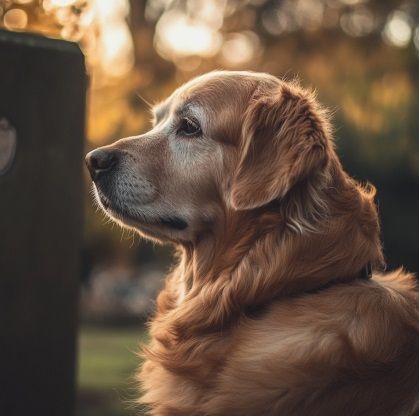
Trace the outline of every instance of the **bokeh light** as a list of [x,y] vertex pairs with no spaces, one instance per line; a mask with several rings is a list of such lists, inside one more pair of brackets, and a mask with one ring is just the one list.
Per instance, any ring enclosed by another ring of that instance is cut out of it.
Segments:
[[415,29],[414,34],[414,39],[413,37],[414,43],[414,44],[417,50],[419,51],[419,27],[418,25]]
[[25,11],[21,9],[11,9],[6,12],[3,19],[5,27],[12,30],[21,30],[25,29],[28,23],[28,17]]
[[361,7],[351,12],[348,12],[342,15],[340,21],[341,26],[345,33],[351,36],[356,37],[365,36],[371,33],[375,29],[376,25],[376,21],[371,11],[365,8]]
[[155,42],[158,52],[164,57],[169,59],[174,55],[186,56],[193,55],[208,57],[214,56],[219,50],[221,43],[221,39],[220,34],[215,31],[209,26],[198,21],[190,18],[176,11],[173,11],[164,15],[159,21],[156,27],[156,35]]
[[261,45],[258,36],[254,32],[248,31],[243,31],[245,32],[233,33],[226,35],[222,49],[222,55],[227,65],[243,65],[255,59],[256,55],[260,55],[261,51]]
[[386,41],[392,45],[399,47],[403,47],[407,46],[411,38],[412,34],[412,30],[409,15],[402,11],[396,11],[390,15],[388,19],[383,32],[383,36]]
[[89,50],[90,55],[99,63],[102,71],[106,75],[112,77],[121,77],[125,75],[132,69],[134,61],[132,37],[126,20],[130,9],[128,0],[93,0],[91,3],[93,19],[93,23],[99,35],[94,49]]
[[[132,36],[127,21],[130,9],[129,0],[42,0],[42,7],[35,7],[35,20],[43,19],[46,23],[40,27],[47,35],[58,36],[64,39],[78,42],[85,54],[93,88],[114,82],[115,78],[120,78],[128,74],[133,67],[134,62],[133,43]],[[24,10],[19,10],[20,16],[12,8],[4,18],[4,23],[7,28],[19,29],[18,24],[22,27],[26,26],[22,13],[26,14]],[[33,2],[28,0],[19,0],[14,3],[28,4]],[[39,25],[35,24],[30,27],[39,30]],[[9,17],[10,12],[16,13]]]

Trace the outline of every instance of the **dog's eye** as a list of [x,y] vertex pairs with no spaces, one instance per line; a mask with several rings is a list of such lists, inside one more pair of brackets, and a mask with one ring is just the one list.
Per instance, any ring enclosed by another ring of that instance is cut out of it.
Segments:
[[199,125],[196,121],[191,120],[187,118],[183,118],[181,122],[180,126],[178,129],[177,133],[182,135],[189,136],[195,136],[200,134],[201,133],[201,129]]

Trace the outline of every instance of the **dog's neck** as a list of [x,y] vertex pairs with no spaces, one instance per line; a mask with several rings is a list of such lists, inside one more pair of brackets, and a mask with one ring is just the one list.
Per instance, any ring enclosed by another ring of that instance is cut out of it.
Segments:
[[[290,200],[252,211],[227,211],[224,220],[210,233],[195,244],[183,247],[181,261],[175,273],[182,288],[176,305],[171,312],[174,331],[180,334],[204,333],[225,328],[242,315],[247,308],[267,305],[283,297],[315,290],[335,282],[350,280],[357,277],[369,263],[375,265],[383,263],[377,216],[372,193],[362,188],[347,176],[339,173],[340,169],[336,169],[328,186],[321,190],[321,195],[313,195],[314,201],[305,199],[306,206],[300,207],[299,195],[308,195],[307,189],[297,190]],[[316,200],[320,197],[327,210],[321,213]],[[304,222],[296,224],[296,217],[312,223],[311,229],[305,227]],[[294,209],[305,210],[305,214],[292,215]],[[305,184],[300,186],[314,186]]]

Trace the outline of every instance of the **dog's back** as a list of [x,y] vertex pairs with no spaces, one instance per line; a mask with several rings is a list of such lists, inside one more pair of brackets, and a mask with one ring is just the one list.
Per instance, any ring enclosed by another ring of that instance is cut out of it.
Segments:
[[219,409],[214,414],[242,415],[247,414],[324,416],[329,415],[412,415],[419,411],[419,300],[413,276],[400,271],[383,275],[375,275],[371,281],[360,281],[336,285],[327,289],[285,300],[271,306],[264,316],[243,320],[235,336],[235,344],[222,375],[219,390],[224,393],[209,401],[208,409]]

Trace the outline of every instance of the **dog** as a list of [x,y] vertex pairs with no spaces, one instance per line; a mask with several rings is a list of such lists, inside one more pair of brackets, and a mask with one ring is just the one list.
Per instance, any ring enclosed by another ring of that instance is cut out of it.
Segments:
[[90,152],[86,158],[99,204],[111,218],[149,239],[176,245],[179,259],[157,299],[156,312],[150,324],[151,343],[143,349],[145,361],[138,375],[143,392],[140,402],[146,404],[151,415],[166,416],[352,415],[403,416],[419,414],[419,301],[414,276],[401,270],[387,273],[381,272],[384,263],[373,185],[362,186],[345,173],[335,151],[328,113],[318,103],[312,92],[264,73],[218,71],[203,75],[188,82],[153,109],[154,118],[152,130],[142,135],[123,139]]

